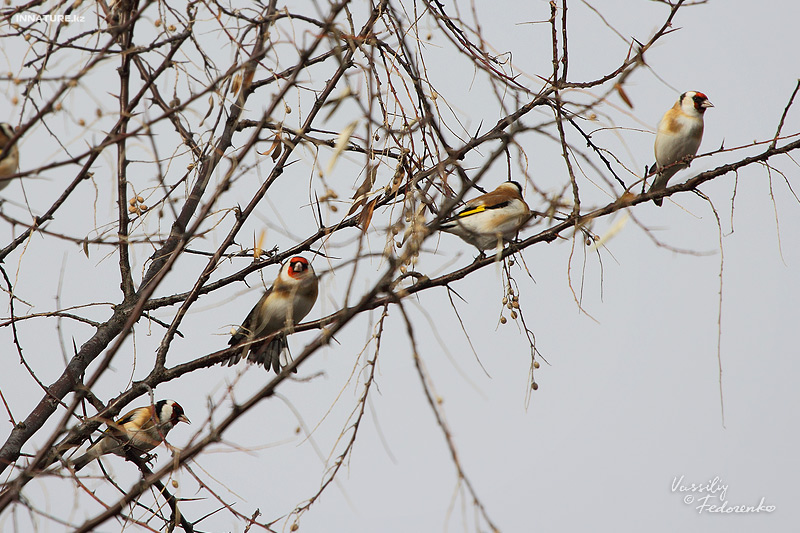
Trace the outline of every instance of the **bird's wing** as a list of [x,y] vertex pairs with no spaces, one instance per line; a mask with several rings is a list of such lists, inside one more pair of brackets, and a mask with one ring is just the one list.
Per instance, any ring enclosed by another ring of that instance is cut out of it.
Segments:
[[126,430],[137,428],[137,430],[146,430],[154,426],[154,418],[152,406],[135,409],[125,414],[112,424],[108,424],[113,436],[118,432],[126,436]]
[[496,192],[491,192],[469,201],[465,204],[464,208],[445,220],[444,222],[465,218],[488,210],[499,209],[508,206],[511,201],[506,194],[496,194]]
[[255,333],[254,328],[259,321],[259,316],[261,312],[261,308],[268,297],[273,292],[273,287],[270,287],[251,310],[242,324],[232,336],[228,344],[231,346],[238,344],[248,338],[249,335]]

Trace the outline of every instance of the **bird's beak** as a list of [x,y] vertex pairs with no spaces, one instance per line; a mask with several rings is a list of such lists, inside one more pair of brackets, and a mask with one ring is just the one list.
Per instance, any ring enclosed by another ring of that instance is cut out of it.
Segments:
[[183,414],[179,416],[178,421],[179,422],[183,422],[189,424],[191,424],[189,418],[184,415]]
[[701,107],[705,108],[714,107],[714,105],[708,100],[704,100],[702,104],[701,103]]

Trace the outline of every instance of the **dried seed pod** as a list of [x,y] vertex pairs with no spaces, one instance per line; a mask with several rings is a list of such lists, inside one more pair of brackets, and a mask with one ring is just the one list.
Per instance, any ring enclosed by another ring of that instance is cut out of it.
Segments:
[[242,84],[242,75],[237,73],[233,78],[232,80],[231,91],[233,94],[238,94]]

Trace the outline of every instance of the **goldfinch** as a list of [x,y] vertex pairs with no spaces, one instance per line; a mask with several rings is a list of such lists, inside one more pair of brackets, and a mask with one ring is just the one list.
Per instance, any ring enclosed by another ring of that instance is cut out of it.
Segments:
[[[656,161],[651,170],[650,175],[658,173],[649,191],[651,192],[665,189],[670,178],[678,171],[689,166],[689,162],[682,162],[685,158],[696,155],[701,142],[704,126],[703,116],[706,109],[713,106],[704,93],[692,91],[682,94],[676,103],[664,115],[659,123],[654,148]],[[663,198],[657,198],[653,200],[658,206],[662,206]]]
[[469,200],[461,210],[441,222],[439,229],[457,236],[476,247],[482,251],[497,247],[500,242],[507,242],[513,239],[517,233],[532,216],[530,209],[523,199],[521,185],[515,181],[509,181],[501,184],[493,191]]
[[[234,346],[247,342],[248,344],[224,361],[229,367],[235,364],[245,355],[251,363],[263,365],[268,371],[271,367],[277,374],[288,362],[288,345],[285,337],[286,329],[290,329],[300,321],[309,313],[316,301],[318,294],[318,278],[308,260],[301,256],[295,256],[282,265],[280,272],[273,284],[264,294],[229,341],[229,345]],[[269,340],[264,338],[276,333],[280,334]],[[254,339],[265,339],[258,342],[252,343]]]
[[19,156],[19,152],[16,143],[4,150],[4,148],[8,142],[14,135],[14,129],[9,123],[0,123],[0,190],[4,189],[11,181],[8,177],[14,175],[18,172]]
[[128,451],[142,456],[163,442],[168,432],[180,422],[190,423],[181,406],[173,400],[160,400],[153,405],[142,407],[132,410],[115,421],[107,424],[108,430],[103,438],[90,447],[87,452],[71,462],[75,471],[80,470],[93,460],[103,455],[111,453],[125,457]]

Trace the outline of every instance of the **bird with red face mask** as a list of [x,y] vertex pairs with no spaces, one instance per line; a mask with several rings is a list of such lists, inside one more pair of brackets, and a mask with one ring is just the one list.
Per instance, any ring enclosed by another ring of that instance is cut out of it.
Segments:
[[272,369],[277,373],[289,363],[286,330],[290,329],[298,323],[309,313],[316,301],[318,294],[318,278],[308,260],[301,256],[295,256],[282,265],[280,272],[273,284],[264,294],[229,340],[229,346],[245,345],[222,363],[231,366],[235,364],[246,355],[249,362],[262,365],[268,370]]
[[[652,167],[649,175],[658,174],[649,190],[653,192],[665,189],[669,180],[676,172],[689,166],[689,162],[684,160],[696,154],[701,143],[704,126],[704,113],[706,109],[713,106],[704,93],[691,91],[682,94],[676,103],[664,115],[659,123],[654,148],[656,162]],[[657,206],[662,206],[663,198],[653,199]]]
[[150,451],[163,442],[166,436],[179,422],[190,423],[181,406],[173,400],[160,400],[153,405],[137,408],[123,415],[115,421],[107,424],[108,430],[102,438],[88,449],[86,453],[71,462],[72,467],[77,471],[83,468],[90,462],[103,455],[111,453],[124,457],[128,452],[140,456]]

